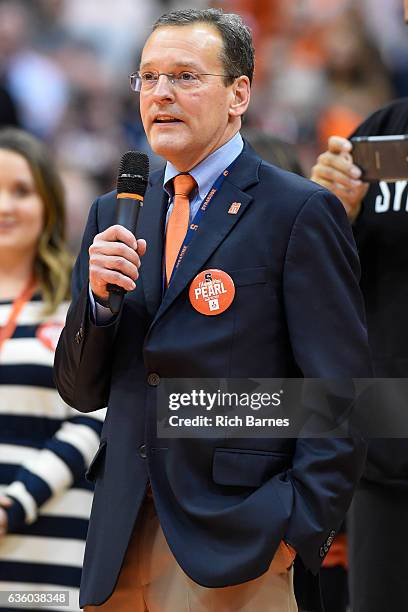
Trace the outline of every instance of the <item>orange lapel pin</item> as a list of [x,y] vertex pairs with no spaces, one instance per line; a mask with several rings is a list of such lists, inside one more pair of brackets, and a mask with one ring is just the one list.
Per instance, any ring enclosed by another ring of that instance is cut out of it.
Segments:
[[229,214],[237,214],[241,206],[241,203],[237,202],[233,202],[230,207],[228,211]]

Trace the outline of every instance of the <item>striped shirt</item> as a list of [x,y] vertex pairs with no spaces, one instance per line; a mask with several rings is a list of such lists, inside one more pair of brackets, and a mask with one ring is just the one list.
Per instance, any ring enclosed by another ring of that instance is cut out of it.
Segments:
[[[70,605],[63,610],[79,610],[79,585],[88,521],[92,500],[92,486],[84,479],[84,473],[98,447],[105,409],[82,415],[63,402],[54,386],[52,370],[56,342],[64,324],[68,303],[61,304],[56,312],[46,318],[42,313],[43,304],[39,296],[35,296],[21,311],[13,337],[5,342],[0,352],[0,494],[9,496],[15,502],[7,511],[9,523],[8,533],[0,538],[0,590],[66,590],[70,590]],[[0,302],[0,325],[4,325],[10,313],[11,302]],[[9,604],[9,608],[0,609],[20,609]],[[62,610],[47,606],[47,610]]]

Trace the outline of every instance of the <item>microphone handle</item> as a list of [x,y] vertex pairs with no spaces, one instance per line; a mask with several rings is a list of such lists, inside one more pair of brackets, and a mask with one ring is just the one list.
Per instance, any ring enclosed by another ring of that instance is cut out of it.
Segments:
[[[129,230],[130,230],[135,236],[140,209],[144,203],[140,200],[135,198],[118,198],[118,206],[117,223]],[[119,313],[126,292],[123,288],[113,284],[108,284],[107,287],[109,294],[108,302],[110,310],[115,315]]]

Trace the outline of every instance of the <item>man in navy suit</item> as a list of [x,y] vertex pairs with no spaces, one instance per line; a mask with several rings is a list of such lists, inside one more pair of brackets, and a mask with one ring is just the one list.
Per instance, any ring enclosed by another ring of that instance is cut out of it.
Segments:
[[[96,484],[81,587],[81,604],[87,610],[185,612],[217,611],[274,612],[297,609],[292,583],[293,559],[312,575],[316,574],[349,505],[364,464],[365,444],[358,436],[339,439],[163,439],[157,437],[156,398],[162,378],[214,378],[366,377],[370,371],[362,301],[358,286],[359,266],[351,231],[342,204],[326,190],[313,183],[264,163],[240,137],[241,118],[248,108],[254,61],[250,31],[237,16],[213,9],[170,12],[158,20],[144,48],[139,72],[131,77],[134,88],[139,91],[142,121],[152,149],[167,160],[166,169],[151,176],[138,226],[138,239],[115,223],[115,192],[98,198],[91,209],[73,279],[73,300],[56,354],[56,379],[61,396],[83,413],[109,405],[99,450],[87,474]],[[171,220],[179,194],[172,189],[181,173],[195,186],[189,195],[189,221],[198,227],[179,266],[168,276],[167,263]],[[210,317],[194,308],[188,290],[197,275],[216,268],[236,287],[232,301]],[[128,291],[120,313],[114,317],[106,307],[107,283],[114,283]],[[204,212],[201,207],[215,183],[218,189]]]

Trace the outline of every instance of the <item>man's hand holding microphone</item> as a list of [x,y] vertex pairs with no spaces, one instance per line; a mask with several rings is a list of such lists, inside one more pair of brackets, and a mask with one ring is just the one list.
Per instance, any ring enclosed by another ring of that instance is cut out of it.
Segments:
[[108,306],[113,314],[117,314],[120,309],[124,295],[128,291],[135,289],[141,263],[141,257],[146,253],[146,242],[142,239],[137,240],[135,237],[140,209],[143,205],[143,200],[148,182],[149,170],[149,161],[146,154],[134,151],[129,151],[122,156],[118,174],[117,189],[117,223],[95,236],[92,244],[89,249],[89,275],[90,287],[96,300],[104,306]]
[[92,244],[89,249],[89,277],[91,290],[97,300],[103,304],[107,304],[109,296],[107,285],[115,285],[121,288],[126,292],[134,290],[139,274],[139,270],[141,263],[141,257],[146,253],[146,242],[142,239],[137,240],[131,231],[120,225],[113,225],[95,236]]

